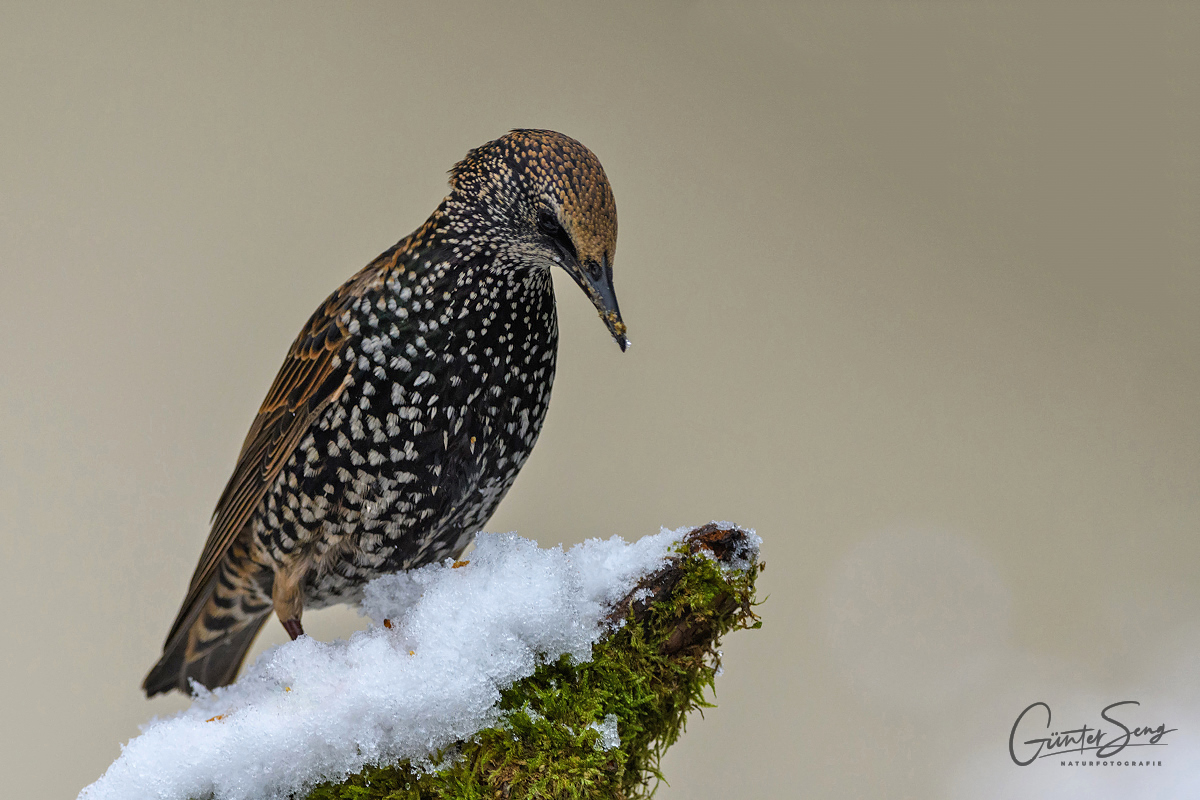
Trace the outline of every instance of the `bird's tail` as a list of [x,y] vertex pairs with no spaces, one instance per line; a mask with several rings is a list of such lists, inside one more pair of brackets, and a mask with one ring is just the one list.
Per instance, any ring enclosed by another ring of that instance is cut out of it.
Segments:
[[191,693],[191,679],[210,689],[232,683],[256,635],[272,611],[271,597],[263,592],[256,581],[249,580],[244,560],[227,558],[188,612],[179,618],[165,644],[162,656],[141,684],[148,697],[175,689]]

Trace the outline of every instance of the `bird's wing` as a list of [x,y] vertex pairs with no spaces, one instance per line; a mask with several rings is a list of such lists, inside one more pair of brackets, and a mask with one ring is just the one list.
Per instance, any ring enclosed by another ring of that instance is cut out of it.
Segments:
[[359,299],[382,286],[389,259],[381,257],[344,284],[317,310],[294,341],[246,437],[234,471],[216,506],[211,531],[189,586],[189,591],[167,641],[171,640],[197,603],[203,602],[209,584],[226,552],[245,525],[312,423],[345,387],[350,365],[341,361],[341,352],[351,335],[345,314]]

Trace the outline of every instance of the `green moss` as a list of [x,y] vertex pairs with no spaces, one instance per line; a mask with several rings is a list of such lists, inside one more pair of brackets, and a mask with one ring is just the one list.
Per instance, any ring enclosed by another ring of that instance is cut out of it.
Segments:
[[[726,571],[707,553],[695,551],[695,542],[680,544],[681,561],[655,589],[655,598],[645,607],[632,602],[624,625],[594,648],[592,661],[574,665],[565,658],[542,666],[502,694],[501,707],[509,712],[502,726],[484,730],[436,760],[431,772],[413,768],[409,762],[369,768],[339,784],[323,784],[310,791],[309,800],[471,800],[487,798],[560,798],[572,800],[649,797],[661,776],[658,769],[661,757],[682,732],[689,711],[711,705],[705,699],[719,664],[716,648],[719,638],[733,629],[760,626],[752,610],[757,563],[742,571]],[[602,722],[609,715],[616,715],[621,745],[606,751],[599,748],[600,733],[589,725]]]

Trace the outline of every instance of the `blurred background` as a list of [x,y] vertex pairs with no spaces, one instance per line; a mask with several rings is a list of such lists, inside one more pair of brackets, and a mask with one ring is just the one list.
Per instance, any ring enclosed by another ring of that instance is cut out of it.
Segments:
[[[1200,147],[1200,6],[1188,3],[810,3],[768,4],[8,3],[0,5],[0,682],[5,686],[0,751],[8,796],[71,797],[101,774],[142,722],[185,706],[178,696],[146,701],[138,688],[172,622],[247,428],[294,335],[320,301],[350,274],[421,223],[446,192],[446,170],[469,149],[516,127],[551,127],[582,140],[603,160],[621,213],[615,283],[634,346],[622,356],[575,285],[556,275],[562,335],[554,399],[539,445],[488,530],[513,530],[549,545],[723,519],[754,527],[764,537],[763,629],[729,637],[716,702],[667,755],[660,798],[936,798],[1195,797],[1200,775]],[[1153,769],[1013,765],[1006,744],[1017,713],[1044,700],[1064,727],[1099,724],[1103,705],[1139,700],[1128,722],[1173,727]],[[350,608],[305,614],[306,630],[322,639],[344,636],[363,623]],[[272,622],[250,657],[285,637]]]

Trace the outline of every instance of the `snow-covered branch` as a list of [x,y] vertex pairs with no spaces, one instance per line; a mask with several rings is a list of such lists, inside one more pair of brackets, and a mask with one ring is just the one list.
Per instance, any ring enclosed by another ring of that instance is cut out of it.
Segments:
[[98,782],[84,790],[80,800],[153,797],[180,800],[303,797],[325,799],[527,797],[624,798],[642,794],[657,774],[658,759],[681,732],[688,712],[705,704],[705,692],[719,672],[717,639],[734,628],[758,626],[752,608],[760,538],[729,524],[715,523],[625,542],[618,538],[547,550],[514,535],[481,535],[468,563],[436,565],[379,579],[368,586],[362,608],[377,624],[345,641],[322,643],[305,637],[267,652],[233,686],[200,694],[187,712],[149,724]]

